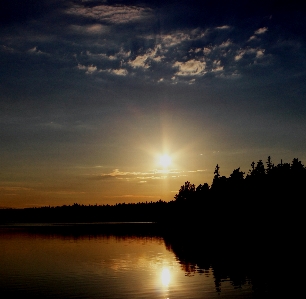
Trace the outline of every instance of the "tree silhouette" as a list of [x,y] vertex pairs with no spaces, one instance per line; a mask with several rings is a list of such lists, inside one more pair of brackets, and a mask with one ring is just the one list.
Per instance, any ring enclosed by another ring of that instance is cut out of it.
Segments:
[[218,179],[220,176],[219,170],[220,168],[218,165],[218,163],[215,168],[214,175],[214,179]]
[[257,176],[261,176],[261,177],[265,175],[266,171],[265,173],[265,168],[263,163],[262,160],[259,160],[257,163],[257,164],[254,170],[254,175]]
[[240,171],[240,167],[236,169],[235,169],[230,176],[230,181],[234,182],[238,182],[236,181],[241,182],[244,178],[244,172]]
[[174,196],[175,200],[179,202],[186,201],[187,199],[191,199],[194,198],[195,193],[196,189],[194,184],[192,184],[188,181],[186,181],[184,185],[182,185],[179,191],[179,193]]
[[266,163],[267,165],[266,173],[269,173],[274,166],[272,163],[271,157],[269,155]]

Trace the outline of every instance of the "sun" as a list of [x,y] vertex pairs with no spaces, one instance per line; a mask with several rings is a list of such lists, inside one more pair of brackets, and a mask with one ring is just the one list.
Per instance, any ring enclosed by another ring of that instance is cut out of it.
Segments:
[[165,154],[161,156],[160,156],[159,160],[159,164],[164,168],[166,168],[170,166],[172,160],[170,156],[166,154]]

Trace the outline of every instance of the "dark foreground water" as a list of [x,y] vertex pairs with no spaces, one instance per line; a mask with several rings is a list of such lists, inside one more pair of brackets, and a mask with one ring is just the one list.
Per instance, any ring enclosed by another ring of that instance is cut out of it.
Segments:
[[[204,244],[202,248],[193,247],[191,239],[187,245],[186,240],[182,243],[180,238],[165,237],[152,233],[148,235],[141,233],[90,233],[86,232],[78,233],[66,231],[65,233],[24,228],[9,228],[1,227],[0,232],[0,298],[160,298],[247,298],[262,297],[269,294],[270,288],[265,289],[266,285],[274,282],[260,278],[265,276],[265,265],[260,266],[251,264],[246,260],[247,255],[233,257],[224,252],[222,256],[215,255],[210,251],[204,251],[210,244]],[[254,265],[257,269],[254,273]]]

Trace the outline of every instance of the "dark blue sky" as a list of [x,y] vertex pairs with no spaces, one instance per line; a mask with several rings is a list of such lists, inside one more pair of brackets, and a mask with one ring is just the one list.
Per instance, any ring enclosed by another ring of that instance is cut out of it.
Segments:
[[[221,165],[221,174],[227,176],[238,166],[247,173],[253,160],[266,160],[270,154],[275,165],[282,160],[290,163],[295,156],[306,162],[306,70],[305,5],[294,1],[80,1],[51,0],[11,1],[3,0],[0,5],[0,141],[1,166],[0,187],[0,206],[29,206],[70,204],[77,202],[86,204],[171,199],[186,179],[196,184],[211,182],[215,165]],[[168,153],[173,163],[166,169],[159,165],[158,156]]]

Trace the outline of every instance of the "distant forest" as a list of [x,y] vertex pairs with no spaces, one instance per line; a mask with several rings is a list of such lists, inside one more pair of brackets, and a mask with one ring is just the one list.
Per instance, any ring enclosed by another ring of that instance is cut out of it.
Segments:
[[295,157],[291,163],[280,163],[274,166],[270,156],[265,163],[261,160],[251,163],[251,168],[246,175],[238,168],[233,170],[229,177],[221,176],[220,166],[216,165],[211,186],[206,183],[197,186],[187,181],[182,185],[172,201],[168,202],[160,200],[156,202],[122,203],[111,205],[84,205],[76,204],[67,206],[15,209],[0,209],[0,223],[5,224],[11,223],[38,222],[59,222],[64,223],[73,222],[154,222],[162,224],[166,228],[173,231],[192,230],[203,230],[216,234],[221,229],[227,228],[232,234],[239,233],[249,234],[253,232],[276,235],[276,232],[288,233],[301,227],[304,216],[304,209],[306,178],[306,167]]

